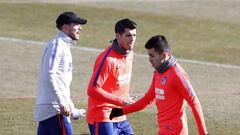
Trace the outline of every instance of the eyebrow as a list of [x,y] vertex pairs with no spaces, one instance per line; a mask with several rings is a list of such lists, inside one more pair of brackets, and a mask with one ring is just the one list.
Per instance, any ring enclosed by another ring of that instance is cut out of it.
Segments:
[[136,36],[136,34],[133,34],[130,33],[126,34],[126,36]]
[[151,53],[147,55],[152,56],[154,55]]

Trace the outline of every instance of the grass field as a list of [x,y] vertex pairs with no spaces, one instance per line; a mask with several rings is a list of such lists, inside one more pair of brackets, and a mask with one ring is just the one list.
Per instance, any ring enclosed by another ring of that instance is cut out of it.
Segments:
[[138,23],[138,32],[137,43],[135,49],[136,52],[145,53],[144,44],[152,35],[159,34],[164,34],[169,38],[169,42],[173,45],[173,51],[176,56],[181,58],[198,60],[215,62],[219,63],[234,64],[240,65],[240,45],[239,47],[240,42],[238,38],[240,34],[240,25],[233,22],[225,22],[207,19],[192,18],[178,15],[170,15],[136,11],[122,10],[113,8],[92,7],[75,4],[74,5],[33,3],[23,4],[15,4],[1,3],[0,8],[0,17],[5,18],[0,20],[1,25],[0,29],[5,32],[0,33],[0,36],[13,37],[24,39],[29,39],[41,41],[45,41],[52,37],[56,33],[55,24],[56,16],[61,12],[68,10],[72,10],[81,13],[81,15],[89,20],[89,23],[84,28],[81,40],[79,43],[81,46],[85,46],[97,48],[104,48],[105,46],[114,36],[113,30],[115,22],[121,18],[129,17]]
[[[224,64],[237,65],[238,68],[235,68],[202,64],[196,64],[180,61],[186,70],[190,75],[192,82],[201,102],[209,132],[214,135],[225,135],[227,134],[236,135],[240,134],[240,115],[239,111],[240,105],[240,71],[239,34],[240,26],[235,19],[226,21],[214,18],[208,15],[201,17],[189,16],[182,12],[183,15],[175,14],[173,10],[166,13],[162,12],[156,13],[149,11],[148,5],[139,3],[132,10],[128,6],[127,10],[101,5],[95,7],[94,3],[76,4],[72,5],[56,4],[30,3],[26,4],[0,3],[0,17],[5,19],[0,19],[0,37],[7,37],[20,39],[24,40],[11,40],[8,38],[0,38],[0,62],[2,63],[0,69],[0,120],[0,134],[9,135],[31,135],[36,134],[37,124],[33,118],[35,89],[39,67],[40,55],[43,46],[39,45],[55,35],[54,20],[58,13],[67,10],[73,10],[79,12],[84,17],[89,18],[89,24],[85,25],[81,39],[78,46],[98,48],[103,49],[106,43],[113,38],[113,27],[116,20],[123,17],[129,17],[134,19],[139,25],[136,50],[138,54],[145,54],[143,47],[144,42],[153,34],[160,33],[166,34],[172,45],[174,53],[178,58],[196,60],[200,60]],[[76,106],[86,108],[87,99],[86,90],[95,58],[99,54],[96,51],[84,50],[80,48],[72,48],[74,67],[73,81],[71,87],[71,93]],[[150,83],[152,72],[153,70],[145,56],[135,55],[134,60],[133,75],[131,89],[131,94],[140,96],[144,94]],[[133,125],[136,135],[153,135],[157,134],[156,116],[156,110],[153,104],[145,110],[134,114],[129,115],[129,120]],[[77,135],[82,134],[89,134],[87,124],[85,120],[73,122],[74,130]],[[197,134],[195,123],[189,108],[187,110],[190,135]],[[146,12],[137,8],[146,5]],[[174,3],[178,10],[181,8],[180,4]],[[36,41],[38,42],[28,42],[28,40]],[[199,6],[205,7],[204,3]],[[186,5],[191,6],[186,1]],[[155,10],[159,10],[157,5]],[[227,5],[231,5],[230,1]]]

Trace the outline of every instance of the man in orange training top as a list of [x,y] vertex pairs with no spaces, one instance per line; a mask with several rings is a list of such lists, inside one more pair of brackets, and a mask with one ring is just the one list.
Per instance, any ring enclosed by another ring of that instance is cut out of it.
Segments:
[[133,133],[132,127],[130,125],[125,116],[123,116],[110,120],[109,117],[112,108],[121,107],[130,104],[134,102],[129,95],[129,89],[132,70],[133,50],[134,45],[136,38],[136,23],[128,19],[122,19],[116,23],[115,28],[115,33],[116,37],[113,41],[97,58],[95,63],[93,72],[88,88],[88,101],[87,120],[91,134],[92,135],[132,135]]
[[158,135],[188,135],[187,119],[186,117],[185,110],[188,102],[190,106],[196,122],[197,123],[198,131],[199,135],[204,135],[208,134],[205,124],[201,106],[199,101],[190,83],[188,76],[184,70],[171,54],[170,47],[165,37],[161,35],[156,35],[149,39],[145,45],[146,50],[147,49],[149,57],[149,61],[156,70],[155,70],[150,88],[144,96],[133,104],[126,106],[122,108],[113,108],[110,115],[110,119],[125,114],[127,114],[141,110],[144,108],[155,99],[155,103],[157,107],[158,111],[157,115],[158,117]]

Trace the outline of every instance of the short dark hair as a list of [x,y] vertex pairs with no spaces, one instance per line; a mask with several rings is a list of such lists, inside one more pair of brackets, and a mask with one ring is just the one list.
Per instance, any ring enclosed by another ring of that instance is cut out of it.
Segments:
[[115,28],[115,33],[120,33],[120,34],[124,33],[125,29],[127,28],[132,30],[137,28],[137,24],[133,21],[127,18],[125,19],[120,20],[116,23]]
[[146,42],[145,47],[147,49],[155,48],[154,49],[156,50],[154,51],[160,52],[160,53],[164,51],[171,52],[171,49],[166,38],[162,35],[156,35],[152,37]]

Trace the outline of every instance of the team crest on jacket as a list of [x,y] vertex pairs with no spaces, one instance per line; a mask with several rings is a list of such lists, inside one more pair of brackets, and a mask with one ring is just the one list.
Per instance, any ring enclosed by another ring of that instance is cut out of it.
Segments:
[[167,80],[167,77],[165,75],[162,79],[162,85],[165,85]]

